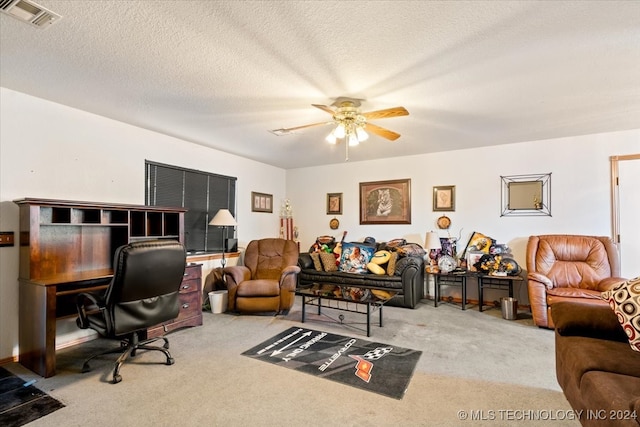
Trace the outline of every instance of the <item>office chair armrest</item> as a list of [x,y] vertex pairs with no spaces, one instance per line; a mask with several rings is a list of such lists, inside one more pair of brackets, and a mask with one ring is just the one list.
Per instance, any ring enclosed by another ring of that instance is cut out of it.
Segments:
[[89,322],[87,316],[87,307],[90,311],[103,310],[105,304],[103,296],[95,293],[84,292],[77,295],[76,300],[76,305],[78,313],[77,325],[83,329],[89,329]]

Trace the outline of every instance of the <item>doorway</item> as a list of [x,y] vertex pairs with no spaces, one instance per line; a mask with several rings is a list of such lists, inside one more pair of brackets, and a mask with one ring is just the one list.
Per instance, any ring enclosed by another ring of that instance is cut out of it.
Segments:
[[637,260],[640,259],[640,222],[637,214],[640,210],[640,190],[637,185],[640,181],[640,154],[617,156],[610,156],[611,166],[612,214],[612,235],[619,248],[621,261],[621,277],[632,278],[640,276],[640,272]]

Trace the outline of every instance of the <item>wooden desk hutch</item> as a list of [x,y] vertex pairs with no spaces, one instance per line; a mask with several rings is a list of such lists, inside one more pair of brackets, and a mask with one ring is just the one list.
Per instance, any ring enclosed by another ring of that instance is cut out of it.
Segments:
[[[160,238],[175,239],[184,244],[184,209],[43,199],[27,198],[15,201],[20,210],[19,323],[19,363],[46,378],[55,375],[55,357],[56,319],[76,316],[75,297],[79,292],[98,290],[106,288],[112,276],[113,255],[118,247],[133,241]],[[202,325],[201,300],[200,265],[188,265],[181,291],[181,313],[173,326],[159,325],[148,330],[150,337],[181,326]]]

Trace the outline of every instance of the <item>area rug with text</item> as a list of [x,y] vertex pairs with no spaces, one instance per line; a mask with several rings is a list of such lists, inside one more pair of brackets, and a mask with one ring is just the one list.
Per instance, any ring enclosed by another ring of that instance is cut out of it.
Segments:
[[299,371],[397,399],[403,398],[422,352],[397,346],[298,327],[292,327],[281,333],[242,353],[242,355],[283,367]]

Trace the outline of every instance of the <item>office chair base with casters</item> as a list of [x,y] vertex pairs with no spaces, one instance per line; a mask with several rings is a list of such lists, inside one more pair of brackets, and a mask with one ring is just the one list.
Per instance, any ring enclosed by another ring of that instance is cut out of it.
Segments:
[[[165,354],[166,360],[165,365],[173,365],[175,362],[168,350],[169,348],[169,340],[165,337],[158,337],[140,341],[137,333],[134,333],[133,336],[120,342],[120,347],[107,350],[101,353],[96,354],[92,356],[84,362],[81,372],[86,373],[91,371],[91,367],[88,363],[93,359],[104,355],[121,353],[115,363],[112,378],[112,383],[115,384],[122,381],[122,377],[119,372],[121,367],[129,356],[135,357],[138,350],[153,351],[159,351]],[[148,345],[160,339],[164,341],[163,347]]]

